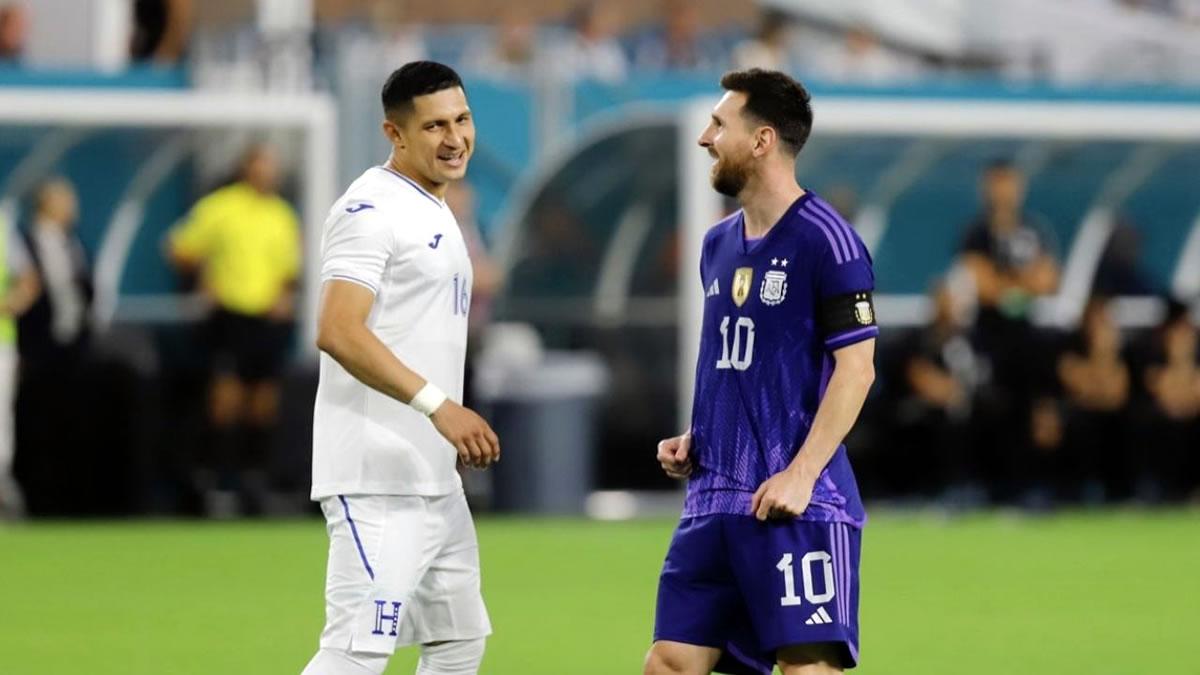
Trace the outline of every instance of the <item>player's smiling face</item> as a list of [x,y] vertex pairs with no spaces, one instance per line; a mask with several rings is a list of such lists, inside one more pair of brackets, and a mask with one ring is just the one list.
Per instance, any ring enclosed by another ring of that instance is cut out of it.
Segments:
[[741,111],[746,101],[745,93],[728,91],[714,109],[708,125],[697,141],[715,159],[709,173],[714,189],[725,195],[735,197],[743,190],[749,177],[753,158],[752,151],[754,143],[753,130],[744,118]]
[[[385,121],[385,127],[393,143],[395,159],[401,164],[400,168],[440,196],[449,181],[463,179],[474,147],[475,131],[472,114],[462,88],[454,87],[414,98],[411,108],[399,125]],[[396,129],[394,134],[386,128],[390,124]]]

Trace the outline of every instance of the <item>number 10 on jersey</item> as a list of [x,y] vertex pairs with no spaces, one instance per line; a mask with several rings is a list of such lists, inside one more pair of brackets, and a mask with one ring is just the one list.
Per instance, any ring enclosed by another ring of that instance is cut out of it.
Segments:
[[724,316],[719,328],[722,339],[722,355],[715,365],[717,369],[732,369],[740,371],[746,371],[752,363],[755,334],[754,321],[749,317],[738,317],[732,328],[732,346],[730,340],[730,316]]

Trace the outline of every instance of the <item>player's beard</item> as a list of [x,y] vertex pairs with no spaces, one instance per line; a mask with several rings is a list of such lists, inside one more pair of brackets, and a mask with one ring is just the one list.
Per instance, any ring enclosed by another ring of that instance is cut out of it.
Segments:
[[716,170],[712,178],[712,183],[715,190],[721,194],[736,198],[745,187],[749,177],[749,167],[747,161],[736,161],[731,158],[718,160]]

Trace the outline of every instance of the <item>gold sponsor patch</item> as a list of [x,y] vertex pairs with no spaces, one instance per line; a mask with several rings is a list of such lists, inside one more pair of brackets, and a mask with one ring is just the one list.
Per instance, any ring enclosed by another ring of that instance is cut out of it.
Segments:
[[732,286],[732,297],[736,305],[741,308],[749,296],[751,290],[753,278],[753,268],[747,267],[735,269]]

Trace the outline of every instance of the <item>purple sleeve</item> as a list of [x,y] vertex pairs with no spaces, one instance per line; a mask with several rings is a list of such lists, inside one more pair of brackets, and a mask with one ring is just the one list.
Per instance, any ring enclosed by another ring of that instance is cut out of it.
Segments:
[[818,322],[826,350],[833,351],[878,336],[879,330],[876,322],[872,294],[874,287],[874,274],[870,256],[862,242],[850,228],[845,228],[843,245],[836,247],[822,247],[822,257],[817,266]]

